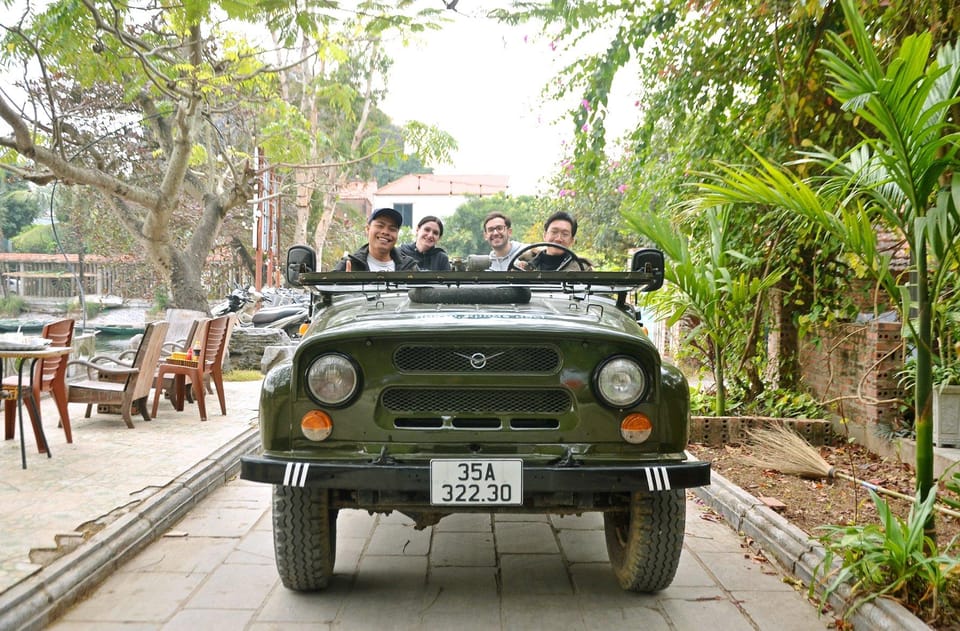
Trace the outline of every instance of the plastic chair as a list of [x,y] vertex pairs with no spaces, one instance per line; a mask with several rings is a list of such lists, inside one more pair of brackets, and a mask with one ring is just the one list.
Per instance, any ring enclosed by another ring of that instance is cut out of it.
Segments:
[[[47,452],[47,445],[43,438],[39,401],[42,392],[49,392],[55,401],[60,417],[60,425],[64,431],[67,443],[72,443],[72,433],[67,405],[66,370],[69,356],[64,355],[54,358],[38,360],[34,365],[30,388],[25,387],[23,401],[27,408],[37,441],[39,453]],[[73,319],[62,319],[47,324],[42,328],[41,337],[51,340],[51,346],[67,347],[71,345],[75,323]],[[4,402],[5,438],[10,440],[13,436],[17,410],[17,402],[15,398],[7,398]],[[17,376],[3,378],[2,384],[5,389],[17,389]]]
[[156,376],[152,414],[156,416],[161,392],[164,388],[172,389],[174,408],[182,411],[187,385],[192,388],[193,398],[198,406],[201,421],[207,421],[205,402],[205,378],[209,376],[212,385],[216,389],[222,414],[226,414],[225,400],[222,373],[223,357],[234,321],[234,314],[229,314],[200,323],[197,334],[201,341],[199,356],[192,360],[178,360],[166,359],[159,364]]
[[67,401],[74,403],[87,403],[85,418],[90,418],[93,404],[104,404],[119,405],[122,417],[129,429],[134,427],[131,411],[135,406],[145,421],[151,420],[147,407],[147,401],[153,381],[154,371],[158,363],[168,324],[165,320],[148,324],[132,362],[127,363],[118,358],[102,355],[96,356],[88,360],[74,360],[68,364],[86,366],[88,379],[69,383]]

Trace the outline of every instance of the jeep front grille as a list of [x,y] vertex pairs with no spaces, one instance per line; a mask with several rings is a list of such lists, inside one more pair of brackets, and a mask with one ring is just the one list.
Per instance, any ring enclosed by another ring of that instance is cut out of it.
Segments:
[[556,372],[560,366],[560,355],[557,348],[538,346],[465,345],[451,346],[405,345],[397,348],[394,354],[394,365],[398,371],[408,372],[481,373],[504,373],[549,374]]
[[393,414],[427,413],[452,415],[474,413],[489,415],[540,414],[549,415],[560,414],[572,409],[572,400],[568,391],[560,388],[525,390],[478,388],[474,389],[438,388],[407,388],[395,387],[384,390],[381,397],[382,405]]

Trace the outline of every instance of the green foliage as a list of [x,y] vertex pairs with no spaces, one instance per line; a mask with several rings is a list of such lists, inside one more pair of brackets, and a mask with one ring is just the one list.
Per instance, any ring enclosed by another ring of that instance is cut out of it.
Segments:
[[671,326],[684,320],[689,324],[683,340],[699,352],[703,360],[711,369],[716,390],[714,414],[721,416],[726,415],[727,366],[743,365],[751,361],[760,346],[748,339],[750,330],[758,334],[752,323],[765,295],[783,276],[785,270],[732,249],[729,240],[732,236],[730,207],[711,207],[704,210],[708,231],[697,236],[706,251],[700,255],[695,248],[693,238],[677,230],[669,220],[661,216],[638,213],[626,215],[631,226],[662,249],[670,262],[665,271],[665,277],[669,284],[653,296],[652,306],[657,314],[664,317]]
[[773,388],[766,388],[744,406],[744,415],[768,416],[782,418],[811,419],[822,419],[827,417],[827,412],[817,399],[807,393]]
[[18,295],[8,295],[4,297],[0,297],[0,314],[12,317],[16,317],[25,311],[27,306],[25,299]]
[[24,227],[29,225],[41,214],[39,196],[23,181],[15,178],[4,171],[0,171],[0,230],[1,236],[9,239],[19,234]]
[[52,227],[48,224],[33,224],[11,240],[11,247],[13,251],[27,253],[44,253],[48,254],[58,252],[57,244],[54,238]]
[[[822,168],[824,175],[806,178],[794,170],[779,167],[757,155],[758,169],[723,168],[713,181],[700,187],[706,203],[780,206],[818,225],[870,274],[898,306],[907,337],[916,350],[915,385],[918,489],[925,492],[933,486],[930,398],[935,349],[950,349],[950,340],[935,340],[934,335],[944,329],[935,323],[941,291],[952,297],[956,282],[960,220],[957,207],[960,191],[958,127],[947,115],[960,93],[960,53],[955,45],[943,45],[935,62],[928,62],[933,38],[929,32],[908,36],[886,67],[852,1],[841,1],[854,44],[853,49],[837,34],[828,35],[834,49],[821,51],[836,96],[845,108],[870,123],[860,142],[840,157],[823,150],[809,151],[802,162]],[[878,245],[877,227],[888,230],[909,247],[916,284],[911,288],[903,287],[890,264],[891,253]]]
[[[616,3],[591,0],[574,3],[527,3],[492,14],[508,22],[542,22],[546,38],[572,61],[545,89],[545,94],[574,104],[569,113],[572,154],[556,176],[556,188],[590,199],[621,186],[619,211],[639,219],[654,215],[670,215],[675,230],[690,237],[693,251],[707,227],[701,209],[714,204],[690,204],[685,213],[677,211],[691,199],[690,185],[715,164],[740,165],[755,161],[748,148],[771,161],[785,160],[803,148],[820,147],[833,150],[855,144],[866,126],[863,120],[829,91],[826,70],[815,51],[827,45],[828,31],[844,32],[844,16],[838,3],[797,2],[773,3],[763,1],[698,3],[670,0],[647,3]],[[728,240],[731,249],[761,260],[774,260],[786,270],[769,305],[780,303],[798,327],[811,327],[851,311],[847,298],[848,261],[838,254],[841,245],[829,231],[772,203],[734,208]],[[956,8],[935,0],[877,2],[859,0],[882,59],[899,46],[898,35],[926,29],[938,43],[955,38],[958,27]],[[615,114],[622,120],[636,116],[637,124],[620,139],[607,132],[607,119]],[[595,213],[607,231],[620,229],[603,202]],[[802,176],[818,174],[820,166],[802,161],[795,166]],[[798,380],[781,364],[777,372],[789,381]],[[593,211],[584,207],[577,216],[593,216]],[[630,95],[616,89],[626,81]]]
[[[748,395],[742,388],[736,387],[729,388],[726,393],[725,408],[727,415],[748,416],[801,419],[822,419],[827,417],[827,412],[817,399],[807,393],[775,387],[771,384],[766,384],[758,395]],[[691,414],[703,416],[715,414],[717,394],[717,390],[691,386]]]
[[155,295],[154,304],[150,311],[154,313],[164,313],[169,306],[169,297],[167,287],[162,284],[157,284],[155,291]]
[[[819,539],[826,551],[823,561],[815,568],[810,590],[812,598],[818,577],[829,581],[821,595],[821,604],[826,604],[841,585],[852,583],[852,601],[843,616],[848,616],[865,603],[884,597],[894,598],[929,617],[936,618],[942,605],[948,584],[960,564],[960,558],[947,556],[955,541],[950,542],[942,555],[938,550],[936,542],[925,533],[926,524],[932,520],[936,496],[936,492],[929,492],[924,500],[918,491],[907,519],[903,520],[893,514],[888,504],[870,489],[870,496],[877,510],[880,523],[863,525],[828,525],[821,528],[825,533]],[[840,570],[833,571],[834,558],[840,559]]]

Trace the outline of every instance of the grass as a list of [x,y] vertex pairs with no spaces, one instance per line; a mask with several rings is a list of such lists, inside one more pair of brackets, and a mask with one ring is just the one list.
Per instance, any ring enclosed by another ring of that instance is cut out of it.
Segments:
[[26,301],[19,295],[12,294],[5,297],[0,298],[0,315],[16,317],[26,310]]
[[251,370],[231,370],[223,374],[224,381],[235,382],[241,382],[258,381],[263,378],[263,374],[258,370]]

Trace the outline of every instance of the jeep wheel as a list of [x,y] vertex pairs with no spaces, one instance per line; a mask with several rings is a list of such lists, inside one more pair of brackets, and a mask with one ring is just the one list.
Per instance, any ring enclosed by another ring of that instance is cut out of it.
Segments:
[[652,493],[638,492],[632,495],[628,510],[604,513],[604,521],[607,550],[613,571],[622,589],[638,592],[655,592],[666,588],[672,581],[677,569],[682,548],[685,520],[685,495],[682,489]]
[[336,552],[336,525],[337,511],[329,509],[329,493],[327,489],[299,488],[275,485],[273,491],[273,522],[275,555],[278,572],[284,587],[299,591],[317,591],[325,588],[333,572]]

